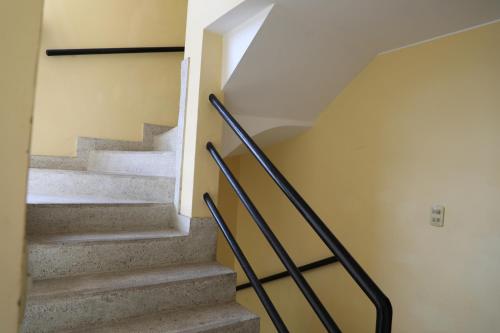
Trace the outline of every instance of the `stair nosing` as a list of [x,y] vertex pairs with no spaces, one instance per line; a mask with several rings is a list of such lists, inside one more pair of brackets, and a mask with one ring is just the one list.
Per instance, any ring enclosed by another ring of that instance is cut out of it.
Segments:
[[131,206],[131,208],[140,206],[144,207],[157,206],[169,206],[176,207],[172,202],[139,202],[107,203],[74,203],[68,202],[70,203],[27,203],[27,206],[41,208],[53,208],[57,207],[66,208],[71,208],[72,206],[77,207],[116,207]]
[[87,277],[107,276],[125,276],[131,273],[142,271],[149,271],[153,272],[163,269],[168,269],[174,272],[183,267],[216,267],[220,270],[216,272],[211,272],[207,274],[188,277],[179,277],[172,280],[164,281],[150,282],[139,284],[132,284],[120,286],[112,286],[88,288],[54,291],[37,294],[28,293],[27,297],[29,301],[34,301],[46,299],[55,299],[73,295],[81,297],[97,295],[118,291],[127,290],[135,290],[155,288],[160,286],[173,285],[184,283],[188,283],[197,280],[202,280],[219,277],[234,276],[236,273],[230,270],[230,269],[215,262],[210,262],[206,263],[188,263],[178,264],[156,267],[147,267],[124,271],[117,271],[103,272],[73,276],[38,280],[33,281],[33,286],[48,281],[59,281],[79,279]]
[[91,153],[95,153],[100,154],[104,153],[105,155],[106,153],[113,154],[132,154],[130,155],[139,154],[137,155],[142,154],[161,155],[166,154],[172,155],[170,154],[175,154],[176,152],[172,150],[164,150],[156,151],[158,150],[144,151],[133,151],[113,150],[92,150]]
[[195,327],[192,326],[185,328],[178,329],[174,328],[175,331],[166,331],[172,333],[186,333],[203,332],[209,329],[220,328],[239,323],[255,320],[259,320],[258,316],[234,300],[233,301],[210,304],[197,305],[197,306],[173,310],[161,311],[149,314],[129,317],[124,319],[119,322],[111,322],[101,325],[82,326],[65,331],[63,333],[77,333],[88,332],[91,330],[113,329],[120,328],[121,325],[131,322],[143,321],[148,322],[155,317],[166,315],[173,315],[187,311],[195,312],[199,314],[209,309],[217,308],[218,311],[224,311],[226,307],[240,308],[238,310],[242,312],[239,318],[233,318],[229,319],[222,317],[216,321],[211,321],[207,323],[203,323]]
[[139,178],[154,179],[165,180],[167,179],[175,181],[175,177],[158,176],[144,175],[130,174],[122,173],[100,172],[84,170],[80,170],[58,169],[40,168],[36,168],[30,167],[29,170],[37,170],[55,173],[68,174],[76,174],[88,176],[109,176],[123,178]]
[[[67,235],[102,234],[108,235],[110,236],[118,234],[126,234],[126,232],[108,232],[70,233],[50,233],[33,235],[35,234],[27,234],[28,246],[58,246],[62,245],[75,246],[79,245],[80,246],[84,245],[91,246],[97,244],[103,244],[120,242],[120,243],[162,240],[186,237],[188,237],[190,233],[186,233],[174,228],[167,228],[163,229],[153,229],[146,232],[158,231],[161,234],[151,237],[139,236],[135,238],[101,239],[61,240],[45,241],[43,240],[44,236],[52,236],[61,235],[59,236]],[[128,232],[129,234],[142,233],[139,231],[134,231],[132,232]],[[39,238],[43,238],[41,242]]]

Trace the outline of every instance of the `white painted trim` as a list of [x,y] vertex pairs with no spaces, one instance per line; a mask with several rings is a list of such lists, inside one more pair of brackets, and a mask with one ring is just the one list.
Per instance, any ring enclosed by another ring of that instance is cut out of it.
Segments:
[[179,107],[179,114],[177,127],[176,154],[176,175],[175,179],[174,202],[178,214],[180,214],[181,207],[182,177],[185,134],[185,117],[187,101],[190,62],[190,58],[188,57],[181,62],[181,87]]
[[453,32],[441,35],[424,40],[396,48],[381,52],[377,55],[383,55],[398,51],[404,49],[416,46],[422,44],[434,41],[439,39],[444,38],[458,34],[468,31],[480,28],[482,27],[500,22],[500,18],[492,21],[487,22],[470,27]]

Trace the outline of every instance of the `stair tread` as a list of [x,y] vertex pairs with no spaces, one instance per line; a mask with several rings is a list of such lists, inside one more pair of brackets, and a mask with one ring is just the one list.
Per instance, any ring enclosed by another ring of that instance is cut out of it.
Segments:
[[134,155],[175,155],[175,151],[134,151],[114,150],[95,150],[91,152],[93,153],[100,154],[121,154],[125,155],[127,154]]
[[70,277],[41,280],[35,280],[28,296],[30,299],[44,297],[54,297],[72,295],[81,295],[101,293],[125,289],[129,289],[153,286],[163,284],[175,283],[181,281],[198,279],[230,274],[234,274],[230,269],[214,262],[205,263],[174,265],[163,267],[130,270],[121,272],[113,272],[89,274]]
[[29,235],[28,238],[30,244],[64,244],[79,243],[98,242],[121,241],[148,240],[167,238],[173,237],[186,236],[187,234],[183,233],[176,229],[172,228],[167,228],[160,230],[132,231],[100,232],[78,233],[62,233],[38,235]]
[[61,196],[49,195],[33,194],[29,193],[26,200],[28,204],[46,205],[51,204],[167,204],[169,203],[160,202],[149,200],[139,200],[120,198],[113,198],[102,196],[94,196],[72,195]]
[[105,172],[94,171],[82,170],[77,170],[55,169],[31,168],[30,167],[30,172],[33,171],[62,174],[74,175],[91,176],[107,176],[121,178],[138,178],[157,179],[161,179],[172,178],[174,177],[155,176],[145,175],[125,174]]
[[174,333],[188,333],[202,332],[231,325],[250,320],[256,320],[258,317],[237,303],[231,302],[232,303],[217,304],[206,306],[201,306],[180,311],[157,313],[123,320],[118,323],[97,327],[82,328],[70,331],[73,333],[83,332],[106,333],[137,333],[141,332],[156,333]]
[[[45,208],[55,208],[86,207],[132,207],[130,208],[139,207],[162,207],[173,206],[173,204],[171,203],[144,202],[140,201],[136,202],[135,201],[129,202],[119,202],[81,202],[65,202],[57,203],[59,202],[51,203],[41,203],[36,202],[32,203],[27,203],[28,207]],[[92,198],[91,196],[87,198]]]

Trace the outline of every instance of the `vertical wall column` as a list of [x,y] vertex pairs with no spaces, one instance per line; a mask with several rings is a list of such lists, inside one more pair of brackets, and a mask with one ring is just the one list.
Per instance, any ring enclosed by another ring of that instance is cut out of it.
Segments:
[[185,57],[190,59],[190,64],[188,80],[188,93],[186,106],[184,140],[184,149],[182,166],[181,195],[180,213],[187,216],[194,217],[210,216],[201,194],[207,191],[217,198],[218,182],[219,171],[206,152],[205,145],[208,140],[212,141],[216,146],[220,144],[222,133],[222,120],[212,108],[208,100],[208,94],[214,93],[221,97],[222,41],[222,35],[206,31],[207,27],[217,19],[244,1],[242,0],[215,0],[208,2],[204,0],[189,0],[188,5],[185,51]]
[[29,147],[34,96],[37,58],[39,46],[43,1],[39,0],[0,1],[0,36],[2,48],[0,55],[0,153],[2,157],[0,169],[0,262],[2,273],[0,277],[0,332],[11,333],[17,332],[23,313],[25,284],[26,285],[24,232],[25,228],[25,205]]

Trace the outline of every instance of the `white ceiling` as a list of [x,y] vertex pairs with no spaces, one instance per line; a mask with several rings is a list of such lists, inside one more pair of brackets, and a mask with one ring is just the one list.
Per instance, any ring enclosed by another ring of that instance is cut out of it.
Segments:
[[[227,64],[222,76],[226,106],[259,145],[265,146],[287,139],[309,128],[318,115],[365,66],[378,54],[494,21],[500,19],[500,0],[274,0],[247,0],[206,28],[224,35],[224,52]],[[223,155],[240,153],[240,142],[226,125],[223,137]],[[272,8],[264,16],[260,15],[266,8]],[[238,41],[239,36],[244,36],[243,41]],[[250,25],[244,22],[255,22]]]
[[[308,121],[313,120],[366,65],[379,53],[492,21],[500,18],[500,0],[298,0],[274,0],[274,7],[224,87],[226,104],[230,111],[237,114]],[[246,0],[244,6],[266,2],[261,0]]]

